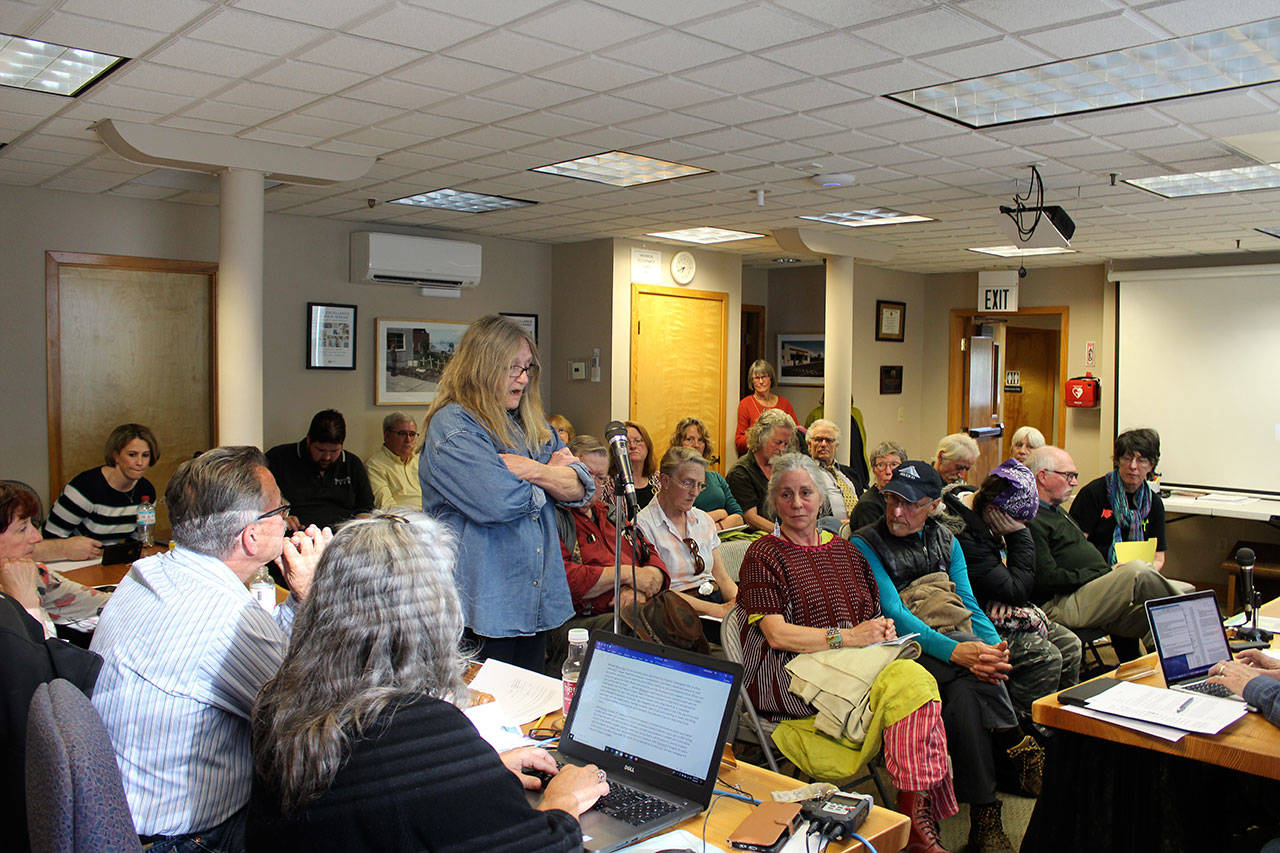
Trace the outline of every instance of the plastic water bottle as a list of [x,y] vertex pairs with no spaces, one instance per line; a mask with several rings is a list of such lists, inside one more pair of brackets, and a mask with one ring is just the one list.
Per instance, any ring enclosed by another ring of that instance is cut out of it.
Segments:
[[137,527],[135,537],[143,546],[153,545],[152,528],[156,520],[156,510],[149,497],[144,496],[136,514]]
[[569,651],[562,668],[563,708],[563,713],[567,716],[569,712],[578,683],[586,651],[586,647],[589,639],[589,631],[584,628],[575,628],[568,631]]
[[276,590],[275,583],[265,565],[258,568],[249,579],[249,591],[258,604],[269,612],[273,612],[276,605]]

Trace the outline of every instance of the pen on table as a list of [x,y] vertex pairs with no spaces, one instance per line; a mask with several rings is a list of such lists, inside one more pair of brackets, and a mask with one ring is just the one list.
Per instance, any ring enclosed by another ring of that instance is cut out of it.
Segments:
[[1180,713],[1190,706],[1194,697],[1188,697],[1177,709],[1175,713]]

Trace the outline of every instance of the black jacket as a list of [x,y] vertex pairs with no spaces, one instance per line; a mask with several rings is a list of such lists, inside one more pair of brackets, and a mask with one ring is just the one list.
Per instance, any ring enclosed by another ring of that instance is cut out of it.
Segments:
[[[1003,537],[993,533],[982,518],[959,500],[962,489],[948,492],[944,499],[948,510],[964,521],[964,527],[955,534],[964,554],[970,580],[975,596],[984,609],[992,602],[1001,602],[1017,606],[1032,604],[1032,593],[1035,583],[1035,545],[1029,530],[1025,528]],[[1002,559],[1001,549],[1008,551]]]

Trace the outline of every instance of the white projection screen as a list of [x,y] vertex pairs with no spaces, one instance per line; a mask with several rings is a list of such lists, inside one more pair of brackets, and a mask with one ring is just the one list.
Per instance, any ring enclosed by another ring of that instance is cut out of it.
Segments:
[[1112,273],[1117,285],[1117,328],[1116,431],[1142,426],[1157,428],[1161,436],[1160,485],[1280,495],[1280,265]]

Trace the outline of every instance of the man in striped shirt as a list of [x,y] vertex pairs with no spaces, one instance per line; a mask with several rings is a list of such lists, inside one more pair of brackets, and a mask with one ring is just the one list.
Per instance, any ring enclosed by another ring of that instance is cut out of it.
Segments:
[[[251,785],[250,718],[256,694],[282,663],[295,605],[308,591],[312,570],[331,533],[312,528],[286,541],[284,516],[289,511],[259,449],[252,447],[219,447],[181,465],[165,490],[176,549],[136,562],[104,610],[91,647],[105,659],[93,700],[109,731],[137,832],[152,851],[243,850],[244,812]],[[294,594],[271,615],[256,603],[244,584],[258,567],[280,559]]]

